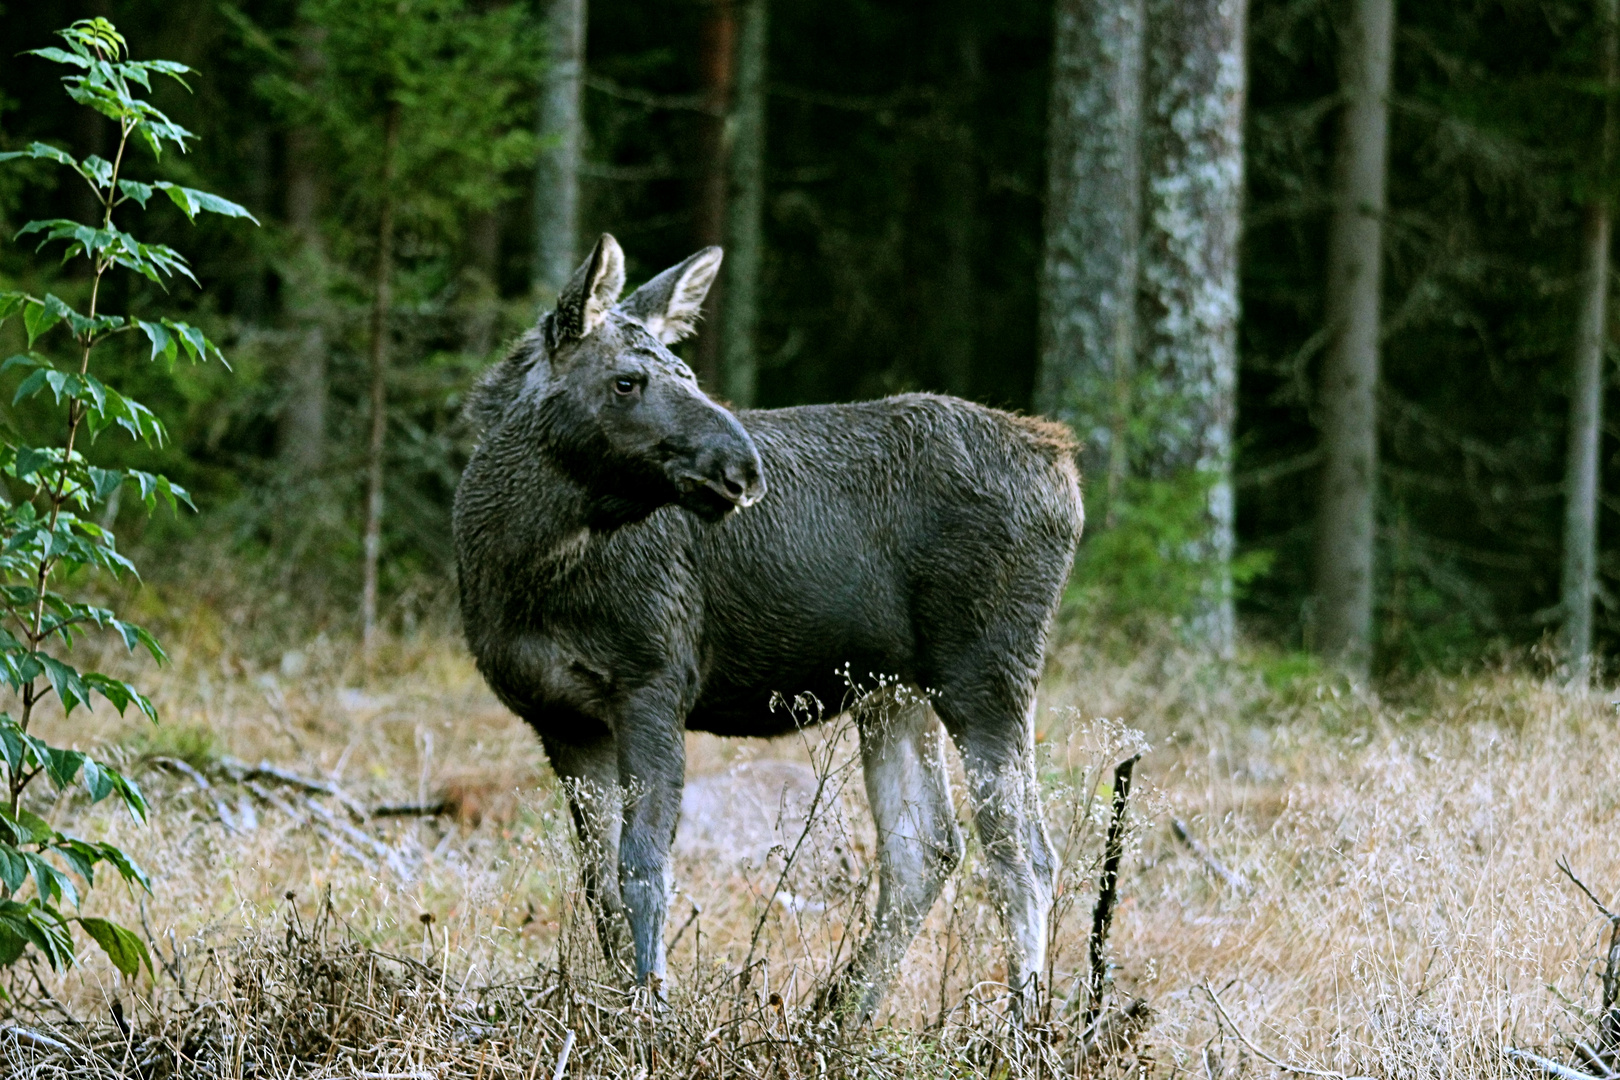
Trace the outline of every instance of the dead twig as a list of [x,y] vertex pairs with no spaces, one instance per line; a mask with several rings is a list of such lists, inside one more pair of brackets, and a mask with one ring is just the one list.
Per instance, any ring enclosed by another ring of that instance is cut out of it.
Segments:
[[1111,818],[1106,835],[1104,850],[1105,854],[1089,942],[1090,998],[1086,1014],[1087,1027],[1096,1023],[1101,1014],[1108,969],[1106,953],[1106,944],[1116,903],[1119,871],[1123,856],[1124,820],[1134,767],[1142,756],[1138,753],[1121,762],[1114,770]]
[[1558,869],[1576,885],[1596,907],[1602,916],[1612,924],[1620,926],[1620,916],[1611,911],[1571,869],[1566,858],[1561,856],[1554,862]]
[[1192,836],[1183,822],[1179,819],[1172,819],[1172,832],[1203,864],[1212,873],[1221,879],[1229,887],[1240,894],[1249,895],[1253,890],[1253,885],[1243,876],[1233,871],[1216,858],[1206,845]]
[[1206,982],[1199,986],[1209,997],[1218,1017],[1240,1042],[1254,1054],[1282,1070],[1301,1075],[1331,1078],[1338,1080],[1364,1080],[1364,1078],[1350,1077],[1341,1072],[1333,1070],[1320,1070],[1288,1063],[1268,1053],[1251,1040],[1235,1023],[1228,1014],[1215,991]]

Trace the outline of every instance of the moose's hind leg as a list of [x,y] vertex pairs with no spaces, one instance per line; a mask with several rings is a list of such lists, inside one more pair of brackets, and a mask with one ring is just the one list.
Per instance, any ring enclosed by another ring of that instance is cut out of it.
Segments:
[[596,924],[599,939],[609,966],[628,978],[633,960],[629,923],[619,884],[619,855],[624,797],[620,783],[616,742],[610,734],[604,734],[599,738],[579,744],[541,737],[548,757],[567,793],[579,847],[585,894]]
[[922,700],[900,701],[888,695],[879,703],[867,704],[858,718],[865,787],[877,830],[879,853],[879,896],[873,926],[833,995],[837,1006],[862,1021],[870,1019],[889,987],[906,952],[946,881],[963,856],[963,842],[952,808],[944,749],[945,732]]
[[991,866],[989,882],[1009,938],[1008,980],[1016,1009],[1032,1004],[1047,954],[1050,913],[1055,889],[1056,859],[1044,826],[1034,761],[1033,686],[1029,687],[1027,706],[1008,702],[1006,694],[973,694],[961,689],[942,691],[937,706],[963,758],[964,773],[980,839]]

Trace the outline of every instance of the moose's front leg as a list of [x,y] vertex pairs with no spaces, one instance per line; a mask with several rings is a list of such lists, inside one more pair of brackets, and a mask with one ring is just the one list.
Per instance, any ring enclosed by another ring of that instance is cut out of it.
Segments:
[[626,801],[619,853],[620,890],[630,923],[638,985],[645,985],[651,975],[661,982],[665,973],[664,929],[670,889],[669,855],[678,819],[684,776],[684,730],[681,710],[669,699],[648,697],[633,702],[616,727],[620,782]]

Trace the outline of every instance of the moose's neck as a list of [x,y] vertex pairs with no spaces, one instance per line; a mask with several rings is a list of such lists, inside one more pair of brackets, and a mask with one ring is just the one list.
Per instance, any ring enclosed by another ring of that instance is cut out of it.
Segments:
[[574,468],[548,444],[543,423],[519,416],[491,433],[469,464],[458,493],[457,528],[466,557],[477,559],[481,566],[494,573],[526,577],[536,584],[553,580],[576,564],[593,534],[603,534],[639,520],[655,509],[630,491],[617,492],[608,481],[589,485],[578,479],[579,468]]

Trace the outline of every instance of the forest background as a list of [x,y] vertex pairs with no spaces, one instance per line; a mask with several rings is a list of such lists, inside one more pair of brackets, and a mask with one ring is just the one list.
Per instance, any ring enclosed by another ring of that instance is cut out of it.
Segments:
[[[76,17],[111,16],[139,55],[172,57],[198,69],[192,92],[164,86],[156,101],[198,137],[192,153],[165,157],[163,174],[242,202],[265,228],[205,222],[192,249],[202,289],[179,283],[165,302],[219,340],[236,369],[153,367],[137,346],[108,361],[172,425],[173,446],[150,452],[109,443],[100,453],[175,476],[204,509],[180,520],[109,512],[152,579],[264,592],[267,626],[278,609],[308,633],[413,628],[453,607],[449,501],[474,437],[459,407],[476,374],[545,309],[566,268],[602,230],[620,238],[635,283],[710,242],[728,245],[728,272],[689,360],[718,397],[761,406],[852,400],[919,388],[1067,418],[1087,441],[1089,531],[1070,607],[1076,618],[1121,629],[1162,614],[1198,637],[1206,577],[1232,577],[1242,633],[1287,649],[1319,647],[1323,420],[1322,367],[1346,325],[1328,302],[1353,77],[1346,28],[1379,4],[1300,0],[1211,3],[920,3],[610,2],[187,0],[73,3],[43,1],[0,8],[0,151],[54,139],[76,154],[107,153],[109,125],[67,101],[40,61],[20,56]],[[1598,292],[1606,295],[1613,30],[1609,5],[1562,0],[1403,5],[1390,34],[1386,184],[1372,329],[1380,367],[1371,416],[1372,664],[1383,671],[1451,664],[1542,642],[1564,621],[1571,405],[1595,215],[1604,219]],[[1146,242],[1132,317],[1143,326],[1132,377],[1160,384],[1119,398],[1097,437],[1063,374],[1101,363],[1053,331],[1056,236],[1101,188],[1063,202],[1060,101],[1100,74],[1075,41],[1075,20],[1146,22],[1139,93],[1147,123],[1138,229],[1155,227],[1154,34],[1180,6],[1226,22],[1227,101],[1242,128],[1226,145],[1234,185],[1232,376],[1208,386],[1153,367],[1154,253]],[[69,295],[75,286],[10,238],[23,221],[82,210],[67,173],[13,165],[0,173],[0,285]],[[1620,648],[1615,429],[1600,427],[1594,583],[1596,651]],[[1214,403],[1228,446],[1186,476],[1155,461],[1159,425],[1176,400],[1226,395]],[[1213,489],[1232,493],[1232,543],[1204,544]],[[152,219],[154,239],[191,227],[176,213]]]

